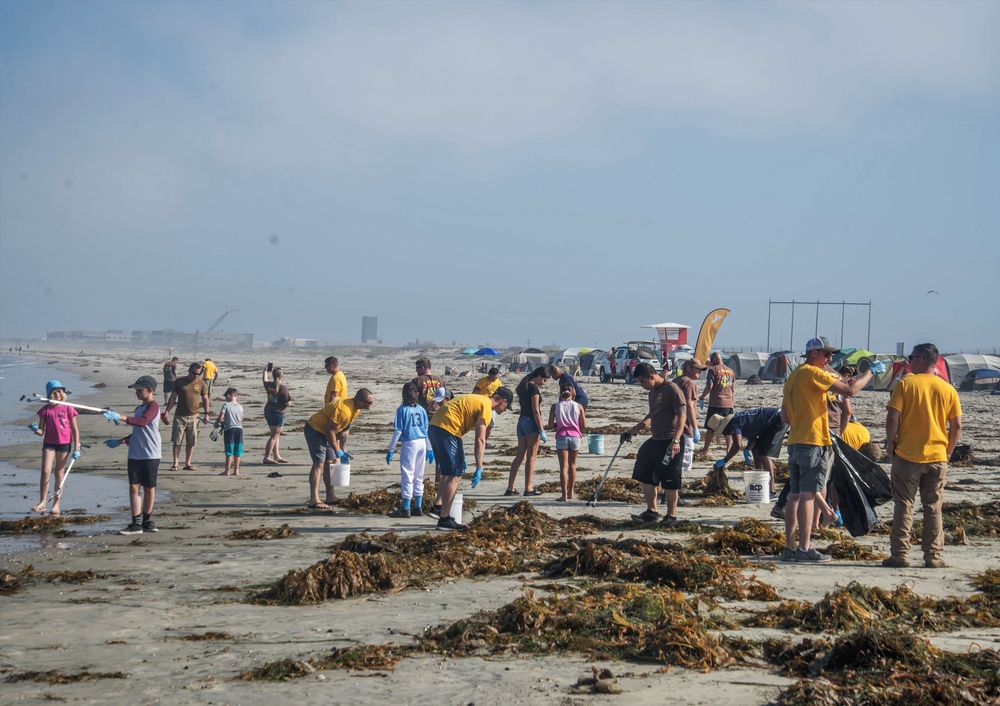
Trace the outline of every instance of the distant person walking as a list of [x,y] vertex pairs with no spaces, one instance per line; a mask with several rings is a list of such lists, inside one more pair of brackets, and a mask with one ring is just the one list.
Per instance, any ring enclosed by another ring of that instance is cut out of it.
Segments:
[[206,384],[208,395],[211,397],[212,388],[214,383],[218,376],[218,368],[211,358],[206,358],[203,363],[202,370],[202,377]]
[[161,419],[165,425],[170,424],[169,414],[176,404],[176,412],[173,422],[171,439],[173,446],[173,463],[170,470],[177,471],[181,445],[186,444],[186,452],[184,470],[197,470],[193,463],[193,457],[198,435],[198,415],[199,405],[203,406],[203,421],[207,424],[210,413],[210,400],[205,383],[201,378],[202,364],[197,362],[189,365],[189,371],[187,375],[175,381],[173,390],[167,402]]
[[[708,396],[708,409],[706,415],[705,431],[704,435],[705,441],[702,454],[707,455],[714,436],[714,431],[708,428],[707,420],[714,415],[725,417],[734,413],[735,385],[736,377],[734,371],[723,364],[721,354],[716,351],[711,354],[709,361],[707,384],[700,398],[699,406],[703,406],[704,399]],[[730,444],[730,439],[726,439],[727,449]]]
[[545,367],[538,367],[522,378],[515,391],[520,407],[516,433],[518,442],[517,450],[510,469],[507,488],[504,495],[511,496],[518,495],[514,487],[522,461],[525,467],[525,483],[524,496],[539,496],[543,492],[533,487],[533,475],[539,442],[547,443],[547,437],[543,425],[541,413],[541,389],[548,378],[548,373]]
[[179,357],[172,357],[163,367],[163,384],[164,404],[166,404],[170,394],[173,390],[174,384],[177,378],[177,365],[179,361]]
[[[285,421],[285,416],[293,402],[288,389],[283,380],[283,372],[281,368],[275,367],[269,362],[262,373],[262,383],[267,395],[267,401],[264,408],[264,416],[269,429],[269,436],[264,448],[263,464],[268,465],[289,462],[280,455],[280,439]],[[269,371],[271,375],[271,380],[267,380]]]
[[562,494],[558,501],[569,501],[575,499],[576,463],[582,441],[582,432],[586,430],[586,417],[583,405],[575,401],[575,391],[571,384],[562,384],[560,388],[560,400],[551,406],[548,427],[556,432],[556,447],[560,470],[560,482]]
[[914,346],[908,360],[912,374],[902,377],[894,387],[887,405],[886,428],[888,454],[892,460],[891,476],[894,510],[890,544],[891,556],[883,561],[883,566],[895,568],[909,567],[910,532],[912,527],[913,505],[918,491],[923,507],[923,524],[921,544],[925,568],[942,568],[946,566],[941,556],[944,546],[944,535],[941,510],[948,462],[961,436],[962,412],[958,395],[953,385],[934,374],[939,353],[935,344],[923,343]]

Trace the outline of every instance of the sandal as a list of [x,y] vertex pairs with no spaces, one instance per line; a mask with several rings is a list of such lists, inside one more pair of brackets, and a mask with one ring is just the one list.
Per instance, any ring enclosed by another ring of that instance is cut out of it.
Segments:
[[185,465],[182,470],[191,471],[197,470],[197,467],[189,465]]
[[265,465],[275,465],[276,463],[275,461],[271,460],[268,458],[264,458],[262,463]]
[[276,463],[281,464],[286,464],[291,462],[286,459],[282,458],[276,459]]
[[323,502],[318,503],[311,503],[306,506],[310,509],[331,509],[330,505]]

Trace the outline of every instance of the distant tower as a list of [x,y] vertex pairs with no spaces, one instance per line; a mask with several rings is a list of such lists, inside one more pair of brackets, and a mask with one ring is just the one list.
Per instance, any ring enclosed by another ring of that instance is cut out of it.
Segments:
[[377,342],[377,317],[373,316],[362,316],[362,323],[361,342],[365,343],[370,341]]

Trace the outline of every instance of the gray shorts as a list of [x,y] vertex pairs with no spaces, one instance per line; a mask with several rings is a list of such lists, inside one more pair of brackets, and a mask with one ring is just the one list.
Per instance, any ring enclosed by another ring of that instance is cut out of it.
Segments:
[[564,436],[556,438],[556,450],[568,450],[579,451],[581,447],[581,437],[571,436]]
[[788,463],[790,472],[789,483],[790,494],[809,493],[820,493],[824,491],[829,473],[832,466],[834,456],[832,446],[820,446],[801,444],[789,444],[788,449],[789,459]]

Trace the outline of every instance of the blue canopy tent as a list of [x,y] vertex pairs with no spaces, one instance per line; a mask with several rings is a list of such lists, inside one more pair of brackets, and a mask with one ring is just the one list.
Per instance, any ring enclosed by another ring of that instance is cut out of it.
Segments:
[[484,356],[499,356],[502,354],[495,349],[490,347],[486,347],[480,349],[475,352],[475,355]]
[[475,348],[468,348],[464,350],[463,349],[462,354],[467,355],[473,355],[477,354],[477,349]]

